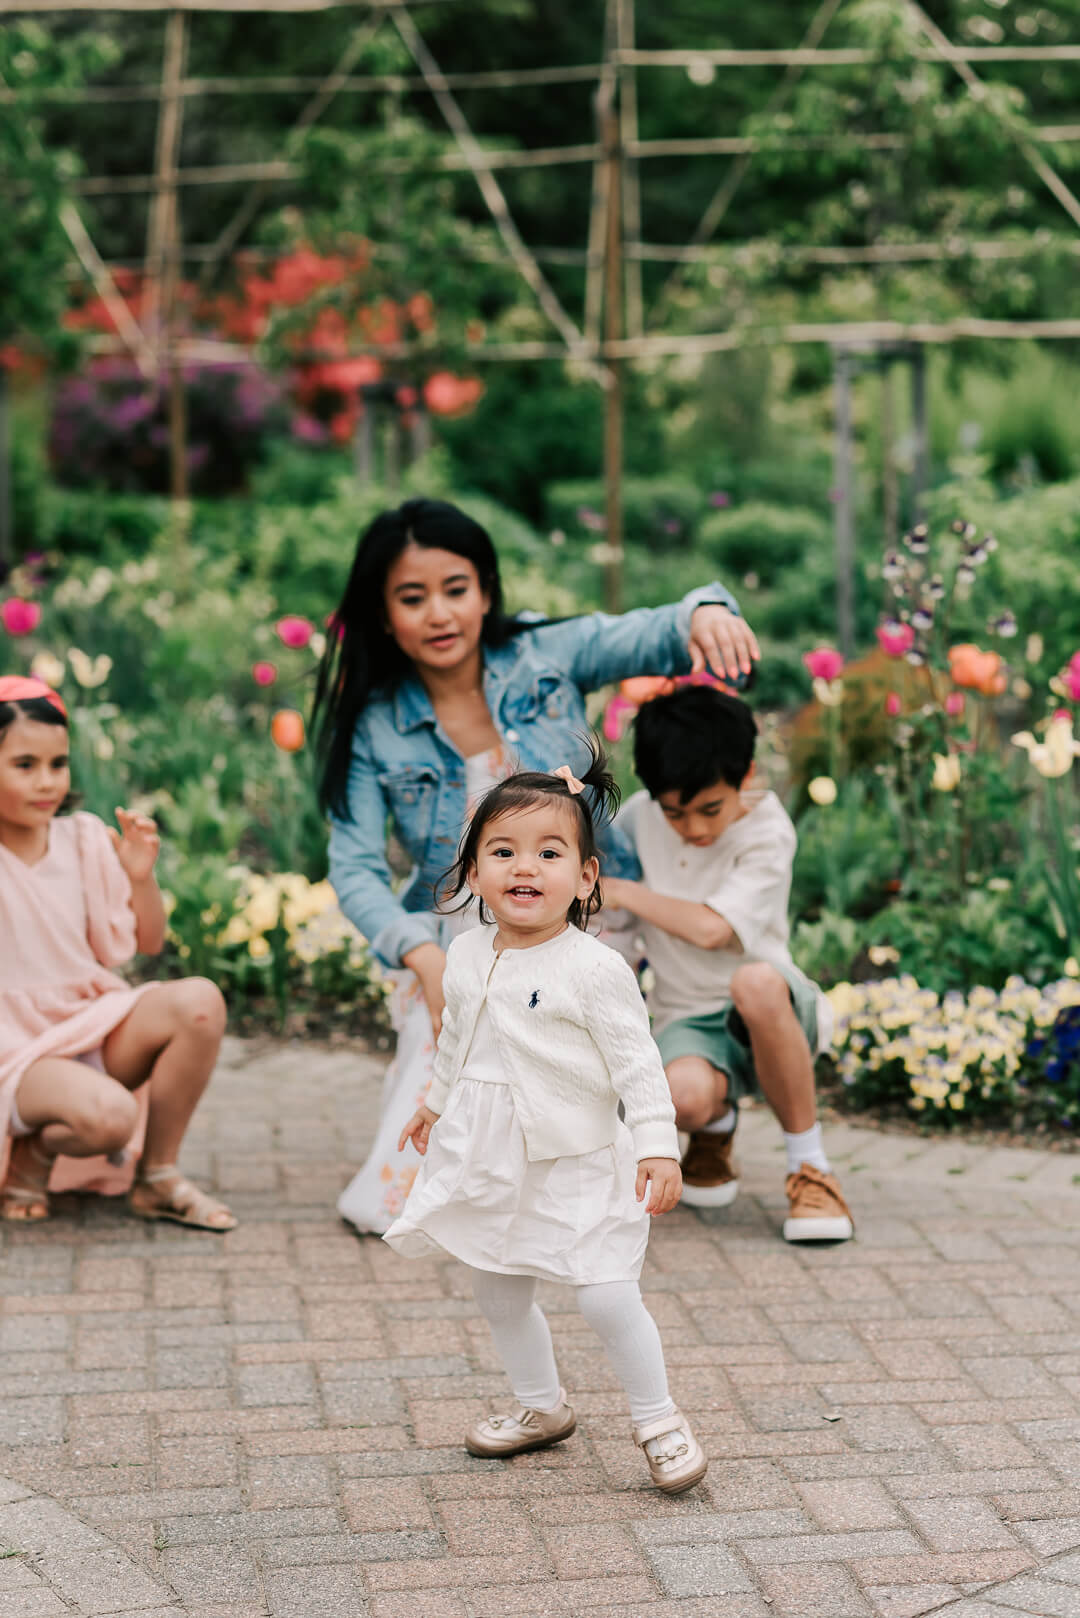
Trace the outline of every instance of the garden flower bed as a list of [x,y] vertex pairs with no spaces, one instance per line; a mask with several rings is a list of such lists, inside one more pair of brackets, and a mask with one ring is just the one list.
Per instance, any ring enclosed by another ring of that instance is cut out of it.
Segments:
[[1072,1129],[1080,1120],[1080,968],[1070,959],[1070,976],[1037,988],[1016,975],[999,992],[983,986],[939,995],[909,975],[858,984],[835,984],[828,996],[835,1019],[831,1058],[842,1087],[843,1104],[858,1111],[904,1112],[930,1122],[978,1121],[993,1127],[1056,1126]]

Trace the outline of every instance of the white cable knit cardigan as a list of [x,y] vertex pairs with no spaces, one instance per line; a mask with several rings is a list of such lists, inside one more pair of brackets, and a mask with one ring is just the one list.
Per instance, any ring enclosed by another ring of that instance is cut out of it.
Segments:
[[470,1049],[480,1010],[486,1001],[491,1028],[525,1138],[528,1157],[533,1161],[580,1155],[611,1145],[616,1138],[617,1104],[621,1099],[638,1160],[650,1157],[680,1158],[674,1110],[659,1052],[651,1036],[648,1015],[632,970],[614,950],[573,926],[541,945],[494,953],[495,928],[481,925],[460,935],[450,944],[443,983],[446,1005],[426,1106],[441,1115]]

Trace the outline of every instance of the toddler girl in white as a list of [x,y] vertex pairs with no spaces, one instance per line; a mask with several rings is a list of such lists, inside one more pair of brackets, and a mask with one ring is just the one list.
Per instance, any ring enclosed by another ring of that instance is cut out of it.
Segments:
[[618,794],[601,758],[594,757],[583,784],[565,766],[555,774],[517,773],[485,795],[468,828],[447,888],[479,900],[482,926],[463,933],[450,944],[444,980],[446,1007],[428,1096],[402,1132],[399,1150],[411,1139],[424,1159],[402,1213],[383,1238],[403,1255],[448,1252],[469,1266],[476,1302],[487,1319],[518,1403],[512,1411],[478,1420],[466,1433],[466,1448],[475,1456],[502,1457],[555,1444],[575,1431],[576,1419],[559,1380],[547,1321],[535,1301],[537,1278],[572,1285],[582,1314],[599,1335],[628,1399],[635,1432],[657,1487],[671,1494],[687,1489],[704,1477],[708,1461],[670,1395],[659,1333],[637,1286],[648,1239],[648,1218],[674,1208],[680,1194],[679,1148],[669,1090],[633,973],[619,955],[583,930],[602,902],[588,786],[609,809]]

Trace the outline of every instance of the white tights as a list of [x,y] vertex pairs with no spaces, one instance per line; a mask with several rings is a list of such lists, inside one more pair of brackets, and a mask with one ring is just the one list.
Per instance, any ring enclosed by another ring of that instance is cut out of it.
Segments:
[[[609,1360],[627,1395],[633,1422],[640,1427],[675,1410],[669,1391],[661,1341],[656,1323],[645,1307],[636,1281],[619,1281],[575,1287],[576,1302],[584,1318],[601,1339]],[[526,1407],[549,1412],[560,1404],[560,1384],[548,1322],[535,1301],[536,1279],[526,1275],[507,1275],[471,1268],[475,1301],[490,1325],[495,1344],[518,1400]]]

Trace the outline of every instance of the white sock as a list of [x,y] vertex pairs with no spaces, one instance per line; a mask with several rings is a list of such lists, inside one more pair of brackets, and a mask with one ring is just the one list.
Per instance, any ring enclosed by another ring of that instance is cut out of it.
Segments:
[[830,1173],[830,1165],[823,1146],[820,1123],[816,1123],[808,1130],[801,1133],[789,1133],[785,1131],[783,1135],[787,1158],[787,1173],[796,1173],[803,1162],[809,1164],[823,1173]]
[[704,1132],[728,1133],[735,1128],[737,1121],[737,1115],[733,1107],[729,1107],[728,1111],[720,1118],[706,1125]]

